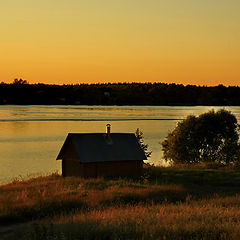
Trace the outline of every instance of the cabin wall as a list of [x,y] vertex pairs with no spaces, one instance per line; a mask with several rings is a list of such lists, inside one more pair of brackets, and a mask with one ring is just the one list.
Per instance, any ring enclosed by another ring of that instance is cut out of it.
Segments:
[[63,159],[62,162],[62,176],[66,177],[69,176],[82,176],[84,175],[84,171],[83,164],[80,163],[79,160],[69,159]]
[[91,163],[87,163],[81,164],[78,160],[68,159],[63,159],[62,162],[62,170],[63,176],[72,176],[91,177],[114,176],[129,175],[140,174],[142,170],[143,166],[143,161],[127,161],[109,162]]
[[73,144],[69,141],[67,141],[64,146],[64,151],[62,151],[62,158],[65,159],[74,159],[78,158],[78,153],[77,155],[76,149]]
[[115,176],[128,175],[132,175],[141,173],[143,165],[143,161],[120,161],[116,162],[105,162],[97,163],[97,174],[99,177],[102,176]]

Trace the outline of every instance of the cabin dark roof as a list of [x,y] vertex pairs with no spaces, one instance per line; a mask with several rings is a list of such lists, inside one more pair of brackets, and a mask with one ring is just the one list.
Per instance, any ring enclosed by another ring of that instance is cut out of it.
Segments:
[[57,161],[58,160],[63,158],[67,149],[69,145],[73,145],[76,154],[76,158],[81,162],[86,163],[95,162],[118,161],[139,160],[143,160],[147,159],[145,154],[143,150],[142,150],[138,141],[134,134],[124,133],[111,133],[111,140],[107,140],[106,134],[100,133],[69,133],[57,157]]

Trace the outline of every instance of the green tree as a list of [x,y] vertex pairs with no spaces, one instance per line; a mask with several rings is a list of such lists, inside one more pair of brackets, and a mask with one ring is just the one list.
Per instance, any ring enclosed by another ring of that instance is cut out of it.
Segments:
[[146,144],[144,143],[144,139],[143,132],[140,131],[138,127],[135,133],[135,135],[138,140],[141,147],[145,153],[145,154],[148,159],[151,155],[152,151],[149,151],[148,148],[148,144]]
[[173,131],[169,132],[166,138],[162,143],[163,157],[164,155],[165,160],[172,162],[173,164],[180,163],[187,163],[191,164],[203,162],[212,162],[226,165],[233,162],[239,161],[240,146],[238,141],[239,139],[239,126],[236,117],[230,112],[222,109],[216,112],[212,110],[212,111],[199,115],[198,117],[191,115],[184,120],[178,123],[176,127]]

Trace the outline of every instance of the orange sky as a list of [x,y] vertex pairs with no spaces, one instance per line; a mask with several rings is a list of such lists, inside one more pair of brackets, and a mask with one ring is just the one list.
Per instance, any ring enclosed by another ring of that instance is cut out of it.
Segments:
[[0,1],[0,28],[1,32],[0,45],[0,81],[12,82],[14,78],[22,78],[32,83],[40,82],[62,84],[73,83],[114,82],[158,82],[206,85],[240,85],[240,0],[204,0],[200,1],[186,0],[100,0],[50,0],[35,1],[31,0]]

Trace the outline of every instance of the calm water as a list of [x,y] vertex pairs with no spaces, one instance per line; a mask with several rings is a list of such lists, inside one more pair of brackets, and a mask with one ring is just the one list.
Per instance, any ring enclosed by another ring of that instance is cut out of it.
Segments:
[[[61,173],[61,161],[55,161],[56,157],[68,133],[73,132],[85,133],[94,132],[98,133],[105,132],[105,127],[108,122],[112,125],[112,132],[134,132],[138,127],[144,133],[145,141],[149,146],[152,151],[152,156],[149,162],[156,164],[164,164],[160,144],[169,131],[173,129],[178,121],[185,118],[188,114],[193,114],[197,115],[212,109],[219,109],[223,107],[177,107],[139,106],[0,106],[0,124],[1,128],[0,143],[0,184],[16,178],[38,175],[57,171]],[[231,110],[237,117],[240,122],[240,107],[225,107],[225,109]]]

